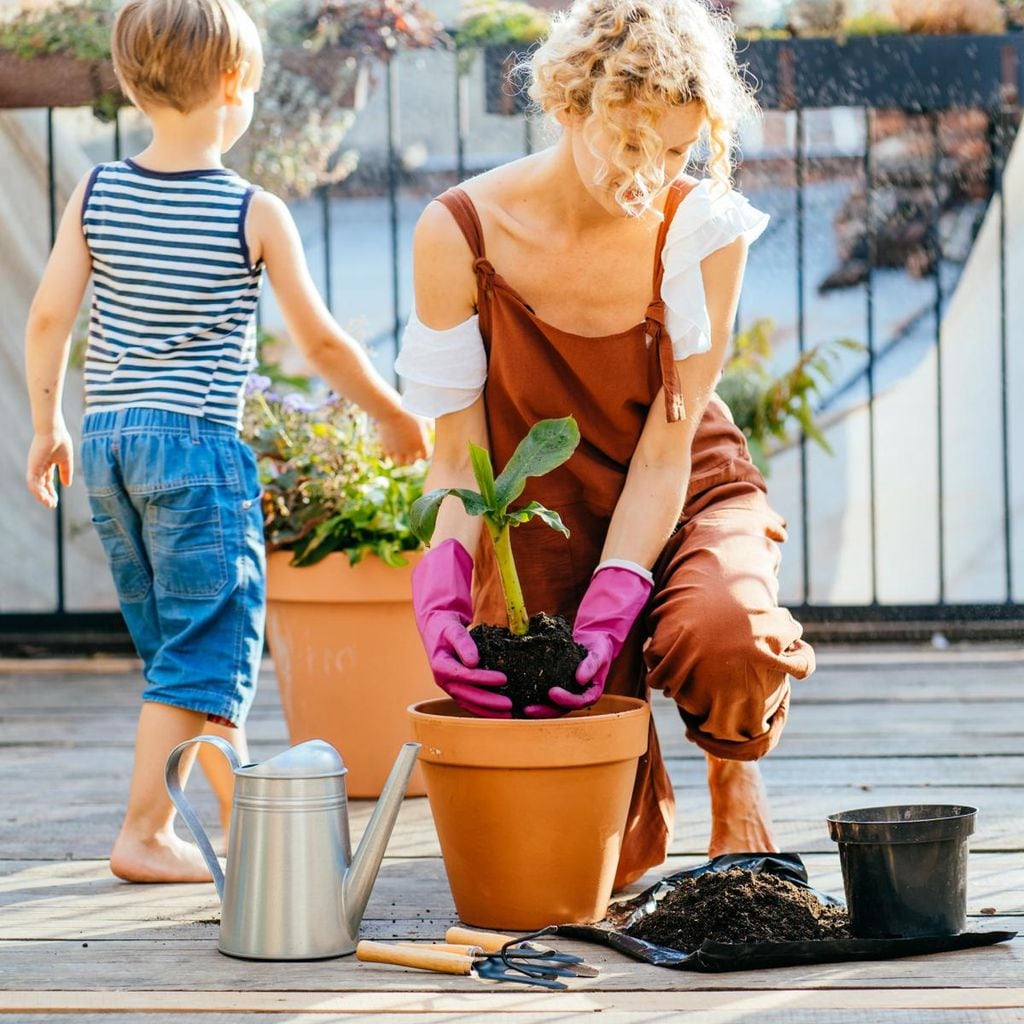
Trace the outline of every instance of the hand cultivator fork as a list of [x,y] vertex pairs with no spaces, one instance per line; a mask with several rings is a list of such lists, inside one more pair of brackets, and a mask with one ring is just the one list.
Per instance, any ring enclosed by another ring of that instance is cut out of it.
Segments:
[[574,955],[535,945],[527,940],[552,932],[550,928],[523,938],[452,927],[446,934],[446,942],[437,944],[360,942],[355,953],[360,961],[392,964],[457,975],[474,975],[483,980],[529,984],[559,990],[567,988],[566,984],[558,979],[565,977],[595,977],[599,971]]

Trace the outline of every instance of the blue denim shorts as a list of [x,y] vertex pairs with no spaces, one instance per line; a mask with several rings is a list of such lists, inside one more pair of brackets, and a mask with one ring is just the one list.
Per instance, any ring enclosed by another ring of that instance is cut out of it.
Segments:
[[265,558],[256,457],[233,428],[188,415],[135,407],[113,412],[87,412],[84,420],[81,462],[95,524],[111,568],[123,614],[143,663],[146,683],[142,699],[188,709],[241,725],[253,700],[263,646],[265,611]]

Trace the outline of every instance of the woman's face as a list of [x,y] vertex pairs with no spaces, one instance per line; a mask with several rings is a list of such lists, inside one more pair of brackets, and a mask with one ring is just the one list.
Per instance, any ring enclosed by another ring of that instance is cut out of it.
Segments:
[[[605,126],[592,127],[585,135],[582,121],[573,121],[566,126],[571,136],[571,145],[574,162],[583,186],[599,205],[612,215],[624,217],[628,215],[616,199],[616,193],[624,181],[623,171],[611,159],[614,149],[614,138]],[[681,174],[688,163],[691,149],[700,137],[706,118],[703,106],[695,101],[681,106],[667,106],[651,125],[661,142],[656,166],[663,174],[664,190]],[[626,159],[630,160],[634,152],[637,165],[642,161],[640,151],[627,150]]]

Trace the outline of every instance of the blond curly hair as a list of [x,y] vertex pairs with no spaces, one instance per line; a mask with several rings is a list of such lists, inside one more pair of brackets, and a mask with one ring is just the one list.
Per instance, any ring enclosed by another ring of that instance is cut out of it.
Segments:
[[[734,27],[728,17],[701,0],[576,0],[567,11],[554,16],[550,34],[523,66],[530,78],[529,96],[545,113],[583,118],[584,137],[603,163],[599,184],[612,178],[620,182],[615,194],[617,203],[631,216],[646,214],[666,182],[661,161],[662,141],[652,125],[668,106],[699,102],[705,113],[704,138],[710,153],[709,174],[724,190],[731,186],[733,156],[739,124],[758,109],[737,64]],[[612,141],[611,153],[598,155],[591,138],[601,128]]]

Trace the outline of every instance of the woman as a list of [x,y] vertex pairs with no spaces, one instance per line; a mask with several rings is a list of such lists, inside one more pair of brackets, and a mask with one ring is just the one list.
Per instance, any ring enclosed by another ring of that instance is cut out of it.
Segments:
[[[531,60],[531,98],[562,126],[555,146],[475,178],[431,204],[420,219],[414,242],[416,305],[397,367],[406,380],[406,407],[438,420],[429,487],[474,487],[467,442],[488,447],[500,468],[534,421],[573,414],[581,427],[581,445],[566,466],[528,484],[522,501],[537,500],[560,512],[571,532],[569,540],[536,521],[512,532],[527,608],[564,615],[588,653],[576,678],[587,687],[580,697],[557,687],[529,714],[545,718],[593,703],[604,692],[644,696],[654,687],[676,701],[689,738],[706,752],[712,819],[709,854],[777,850],[756,761],[777,743],[788,708],[789,677],[806,678],[815,662],[799,626],[777,603],[778,542],[785,539],[784,522],[767,504],[764,485],[725,406],[713,394],[731,336],[748,245],[768,221],[728,187],[736,124],[754,106],[737,70],[730,24],[696,0],[576,0]],[[504,609],[492,554],[459,502],[446,502],[438,519],[433,546],[416,571],[413,602],[436,680],[457,702],[478,714],[508,717],[510,701],[493,691],[505,678],[481,669],[467,626],[474,620],[502,622]],[[674,818],[673,792],[652,726],[649,750],[639,766],[616,882],[619,888],[665,858]],[[703,136],[710,143],[710,178],[699,182],[683,175],[692,149]]]

